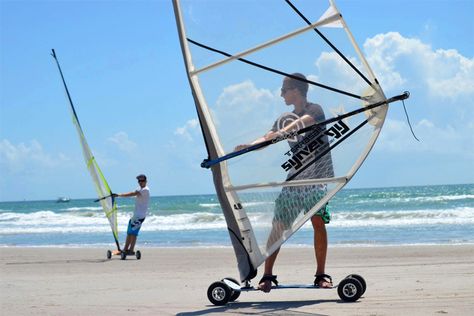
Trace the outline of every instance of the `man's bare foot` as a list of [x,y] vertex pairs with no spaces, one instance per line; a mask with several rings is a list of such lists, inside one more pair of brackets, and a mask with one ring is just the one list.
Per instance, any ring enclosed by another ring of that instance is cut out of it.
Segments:
[[120,255],[121,253],[121,251],[117,250],[112,251],[112,254],[115,255]]
[[271,285],[272,287],[271,281],[267,280],[268,281],[264,281],[260,283],[259,282],[258,289],[266,293],[270,292],[271,290]]
[[277,286],[278,285],[278,281],[276,279],[276,275],[264,275],[260,281],[259,282],[258,289],[266,293],[270,292],[272,287],[272,283],[273,283]]
[[333,286],[332,279],[329,275],[325,274],[318,274],[315,276],[314,285],[315,287],[324,288],[332,288]]

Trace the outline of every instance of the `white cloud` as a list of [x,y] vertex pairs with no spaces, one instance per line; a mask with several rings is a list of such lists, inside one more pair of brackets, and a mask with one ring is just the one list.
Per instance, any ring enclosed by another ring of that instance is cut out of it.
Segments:
[[118,132],[113,136],[107,139],[109,141],[117,145],[117,147],[121,150],[125,152],[132,152],[137,148],[137,144],[129,139],[129,138],[128,134],[122,131]]
[[56,156],[53,156],[45,152],[41,144],[36,140],[30,140],[29,144],[21,143],[17,145],[13,144],[7,139],[3,139],[0,143],[0,165],[6,170],[14,173],[23,171],[25,169],[30,169],[38,167],[43,168],[51,169],[56,167],[63,162],[68,161],[68,157],[61,153]]
[[[422,115],[413,126],[415,132],[421,141],[417,143],[412,137],[408,126],[405,120],[395,120],[388,118],[382,132],[377,149],[395,153],[422,153],[432,158],[450,155],[456,155],[460,157],[474,157],[474,122],[469,114],[473,110],[474,84],[474,58],[467,58],[454,49],[434,49],[429,45],[416,38],[407,38],[396,32],[383,33],[366,40],[364,47],[369,64],[373,67],[376,74],[385,90],[409,88],[416,100]],[[445,107],[444,113],[441,117],[435,108],[439,103]]]
[[[314,75],[309,75],[308,79],[318,82],[325,83],[330,83],[327,85],[333,86],[336,88],[346,91],[360,91],[366,85],[349,65],[335,52],[322,52],[315,63],[319,74],[323,74],[321,79]],[[354,58],[348,57],[349,61],[358,69],[362,69],[362,65]],[[310,89],[315,87],[310,85]]]
[[[214,122],[218,131],[219,137],[227,152],[233,150],[235,145],[250,142],[268,132],[276,118],[286,109],[281,107],[284,103],[279,95],[280,91],[275,90],[273,93],[268,89],[258,88],[250,79],[243,82],[226,87],[219,96],[214,107],[211,107]],[[291,109],[286,110],[291,112]]]
[[177,128],[174,132],[174,134],[179,136],[185,139],[186,140],[190,141],[194,140],[190,133],[194,133],[193,131],[199,126],[199,122],[198,119],[191,119],[186,122],[184,126],[180,127]]
[[[383,33],[366,40],[364,47],[369,63],[373,68],[383,86],[387,89],[399,87],[406,82],[409,76],[412,83],[421,83],[433,97],[454,98],[460,96],[474,96],[474,58],[463,57],[456,49],[441,49],[433,50],[431,46],[415,38],[406,38],[397,32]],[[403,69],[404,76],[397,72]]]
[[255,107],[260,106],[266,107],[274,100],[275,96],[268,89],[258,89],[251,80],[245,80],[244,82],[229,86],[223,89],[222,93],[217,100],[217,107],[225,108],[235,113],[247,113],[255,111]]
[[457,155],[461,157],[472,157],[474,160],[474,138],[471,136],[474,135],[474,124],[461,129],[458,127],[447,124],[443,126],[438,125],[428,119],[422,119],[413,126],[415,133],[420,140],[418,143],[413,137],[406,122],[397,120],[387,119],[381,133],[377,147],[377,150],[381,150],[396,153],[420,153],[436,155]]

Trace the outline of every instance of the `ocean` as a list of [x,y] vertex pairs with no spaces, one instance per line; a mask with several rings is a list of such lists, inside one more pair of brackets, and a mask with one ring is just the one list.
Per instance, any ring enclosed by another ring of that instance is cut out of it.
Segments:
[[[474,244],[474,183],[462,185],[447,185],[357,189],[345,189],[338,193],[330,202],[332,217],[331,223],[327,225],[330,247],[353,246],[448,244]],[[0,202],[0,247],[20,247],[27,246],[50,247],[115,247],[109,224],[98,203],[94,203],[92,198],[72,200],[66,203],[58,203],[54,201],[34,201]],[[142,227],[138,241],[138,247],[227,247],[231,245],[225,221],[216,195],[165,196],[151,197],[150,212]],[[120,242],[124,241],[127,224],[134,207],[134,199],[121,197],[118,201],[119,208],[118,219],[120,234]],[[307,223],[285,243],[285,247],[312,247],[313,237],[311,225]],[[258,205],[254,205],[248,217],[258,216]]]

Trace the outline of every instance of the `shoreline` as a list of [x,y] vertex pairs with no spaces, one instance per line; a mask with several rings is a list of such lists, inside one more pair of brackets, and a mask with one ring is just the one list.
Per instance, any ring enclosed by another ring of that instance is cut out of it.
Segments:
[[[223,306],[214,306],[207,300],[206,291],[211,283],[225,277],[239,278],[233,248],[170,248],[142,247],[142,260],[128,259],[123,261],[114,256],[111,261],[105,258],[105,249],[99,248],[0,247],[1,256],[0,263],[1,286],[0,303],[5,314],[68,315],[100,314],[107,315],[129,315],[134,312],[139,315],[201,315],[206,313],[239,315],[258,314],[285,315],[315,314],[332,315],[428,315],[437,314],[468,315],[474,308],[474,245],[391,246],[369,247],[334,247],[330,245],[326,269],[336,283],[349,274],[354,273],[362,275],[367,282],[367,292],[356,303],[341,303],[336,290],[274,290],[268,294],[257,292],[242,293],[236,302]],[[307,284],[314,280],[314,255],[311,247],[304,248],[283,247],[273,270],[281,284]],[[260,266],[258,275],[253,281],[253,286],[260,278],[263,270]]]
[[[474,246],[474,242],[444,243],[421,243],[399,244],[337,244],[329,242],[329,246],[331,249],[336,248],[374,248],[407,247],[433,247],[442,246],[440,247],[449,246]],[[63,245],[0,245],[0,249],[53,249],[55,248],[62,249],[114,249],[115,245],[111,244],[92,244],[88,245],[84,244],[67,244]],[[173,245],[167,246],[145,245],[139,245],[140,249],[204,249],[232,249],[232,245],[185,245],[181,246]],[[288,249],[313,249],[313,244],[297,244],[285,243],[281,248]]]

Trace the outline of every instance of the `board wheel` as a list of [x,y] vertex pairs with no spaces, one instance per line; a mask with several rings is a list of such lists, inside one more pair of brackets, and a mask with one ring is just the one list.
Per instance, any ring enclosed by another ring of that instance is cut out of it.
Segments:
[[121,260],[125,260],[127,256],[125,252],[122,251],[120,255],[121,256]]
[[338,294],[341,299],[346,302],[354,302],[356,301],[361,297],[362,293],[362,286],[361,282],[354,278],[344,278],[339,284],[337,290],[338,290]]
[[207,295],[210,302],[215,305],[220,306],[227,304],[230,300],[232,294],[232,290],[231,289],[225,282],[221,281],[217,281],[217,282],[212,283],[209,287],[207,291]]
[[140,250],[137,250],[135,256],[136,254],[136,259],[139,260],[141,259],[141,254]]
[[[231,289],[231,293],[232,292],[230,297],[229,300],[231,302],[235,301],[240,295],[241,293],[241,291],[236,291],[238,290]],[[232,278],[228,277],[224,279],[230,281],[234,283],[238,286],[240,286],[240,283],[236,280]]]
[[365,279],[361,276],[357,274],[351,274],[346,277],[347,278],[352,278],[356,279],[361,283],[362,287],[362,296],[365,292],[367,287]]
[[109,250],[107,250],[107,259],[111,259],[112,255],[112,252]]

